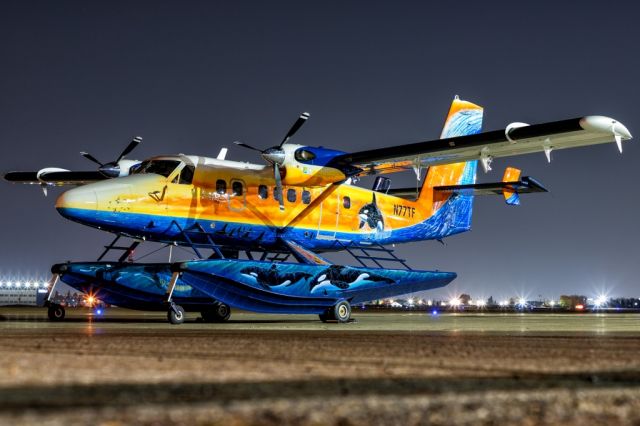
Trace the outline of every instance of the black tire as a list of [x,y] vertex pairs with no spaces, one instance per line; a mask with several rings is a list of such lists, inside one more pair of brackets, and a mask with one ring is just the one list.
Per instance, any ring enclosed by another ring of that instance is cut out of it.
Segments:
[[330,320],[330,316],[328,312],[324,312],[324,313],[319,314],[319,319],[323,322],[325,323],[329,321]]
[[48,316],[49,320],[54,321],[60,321],[64,320],[65,316],[65,310],[63,306],[57,304],[53,304],[49,306],[48,311]]
[[168,321],[172,324],[177,325],[181,324],[184,322],[185,318],[185,311],[182,307],[178,305],[174,305],[174,306],[170,308],[167,314]]
[[344,300],[339,302],[333,307],[332,312],[334,319],[340,323],[347,323],[350,319],[351,311],[351,307],[348,301]]
[[231,310],[229,306],[223,303],[216,303],[215,305],[208,309],[201,312],[202,317],[205,322],[214,323],[226,322],[230,318]]

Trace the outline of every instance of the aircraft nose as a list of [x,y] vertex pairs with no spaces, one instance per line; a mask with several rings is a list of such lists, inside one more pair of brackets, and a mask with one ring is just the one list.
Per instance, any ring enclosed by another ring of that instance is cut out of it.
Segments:
[[98,206],[96,193],[91,187],[86,186],[72,189],[61,194],[56,201],[56,208],[62,216],[72,219],[76,218],[82,211],[93,210],[97,210]]

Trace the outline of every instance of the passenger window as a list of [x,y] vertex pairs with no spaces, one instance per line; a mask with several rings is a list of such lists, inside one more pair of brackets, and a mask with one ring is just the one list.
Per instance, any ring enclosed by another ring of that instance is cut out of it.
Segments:
[[351,201],[349,196],[345,196],[343,199],[343,206],[345,209],[349,209],[351,206]]
[[287,194],[287,201],[292,203],[296,202],[296,190],[294,189],[288,189]]
[[186,165],[182,170],[180,174],[179,183],[182,184],[191,184],[193,179],[194,173],[194,166]]
[[233,195],[238,196],[244,195],[243,194],[243,185],[242,183],[238,181],[234,181],[233,183],[232,181],[232,189]]
[[259,198],[263,199],[267,199],[268,197],[268,190],[266,185],[259,185],[258,190],[258,192]]
[[219,194],[225,194],[226,192],[226,181],[221,179],[220,179],[216,181],[216,192]]
[[310,204],[311,202],[311,195],[310,191],[306,190],[303,190],[302,193],[302,202],[305,204]]

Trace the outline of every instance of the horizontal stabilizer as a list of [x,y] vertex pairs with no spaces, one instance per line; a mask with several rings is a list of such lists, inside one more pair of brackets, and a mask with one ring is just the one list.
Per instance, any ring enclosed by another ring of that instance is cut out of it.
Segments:
[[541,192],[548,192],[548,190],[533,178],[526,176],[521,179],[516,181],[474,184],[458,185],[440,186],[434,187],[434,191],[445,194],[466,195],[502,195],[512,193],[519,194]]

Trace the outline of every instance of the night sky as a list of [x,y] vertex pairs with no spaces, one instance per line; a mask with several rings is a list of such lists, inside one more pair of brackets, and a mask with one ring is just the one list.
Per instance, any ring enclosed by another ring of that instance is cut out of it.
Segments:
[[[141,159],[159,154],[183,153],[215,156],[223,145],[230,148],[228,159],[261,162],[257,154],[231,145],[235,139],[264,148],[278,143],[301,111],[309,111],[312,117],[291,142],[349,150],[361,150],[437,138],[454,94],[485,107],[485,130],[499,129],[514,121],[536,123],[599,113],[618,119],[639,137],[640,68],[638,10],[634,3],[536,1],[531,4],[479,2],[323,2],[52,1],[4,1],[0,5],[0,111],[1,171],[38,169],[47,166],[92,171],[93,165],[77,153],[85,149],[104,162],[114,159],[134,135],[141,135],[145,142],[129,157]],[[500,197],[483,197],[476,200],[472,231],[446,240],[446,247],[432,240],[398,247],[414,268],[456,271],[460,277],[437,296],[465,291],[476,297],[524,295],[533,299],[571,293],[640,296],[638,164],[640,157],[640,140],[633,139],[620,156],[614,144],[554,152],[548,165],[543,153],[494,161],[492,173],[479,173],[479,182],[498,181],[509,164],[540,180],[552,193],[523,196],[521,207],[506,206]],[[0,275],[47,275],[52,262],[95,260],[110,235],[64,220],[53,207],[59,188],[44,197],[38,187],[0,183],[2,205]],[[395,187],[410,185],[416,178],[392,176]]]

